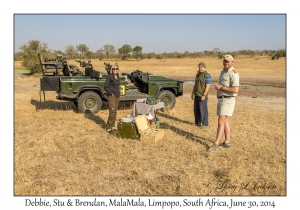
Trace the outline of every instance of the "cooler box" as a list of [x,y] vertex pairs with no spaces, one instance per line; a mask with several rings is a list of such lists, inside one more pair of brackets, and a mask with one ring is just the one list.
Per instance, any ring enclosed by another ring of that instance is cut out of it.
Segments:
[[135,123],[133,122],[125,122],[119,121],[118,124],[118,131],[121,138],[134,139],[139,139],[139,134]]
[[142,142],[151,143],[155,143],[162,139],[164,136],[164,130],[162,129],[153,129],[148,126],[148,123],[146,115],[139,115],[139,116],[134,118],[136,125],[137,128],[140,135],[140,141]]

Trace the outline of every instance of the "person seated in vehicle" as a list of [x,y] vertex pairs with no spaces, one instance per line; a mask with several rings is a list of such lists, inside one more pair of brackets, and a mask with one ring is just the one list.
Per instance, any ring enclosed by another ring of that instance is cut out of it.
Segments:
[[71,64],[70,63],[69,68],[71,73],[74,74],[82,74],[81,70],[80,69],[77,65]]

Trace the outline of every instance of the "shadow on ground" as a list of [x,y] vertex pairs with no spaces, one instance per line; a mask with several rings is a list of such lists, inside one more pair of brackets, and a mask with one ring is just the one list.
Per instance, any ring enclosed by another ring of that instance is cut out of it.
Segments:
[[[65,102],[59,102],[50,100],[48,101],[42,102],[32,99],[31,98],[31,103],[34,107],[35,105],[36,111],[37,111],[45,109],[52,110],[72,110],[76,113],[80,113],[78,109],[74,104],[74,103],[69,101]],[[205,142],[206,140],[205,138],[194,135],[194,134],[181,129],[174,126],[172,126],[166,123],[161,123],[160,125],[162,129],[168,129],[190,140],[195,141],[199,143],[204,146],[207,150],[209,149],[209,145]],[[98,125],[105,130],[107,125],[106,121],[97,115],[88,112],[84,114],[84,117],[92,121]],[[160,116],[173,120],[184,123],[192,125],[193,123],[171,116],[165,113],[158,112],[157,115]],[[130,109],[132,105],[131,103],[120,103],[119,109]],[[120,136],[117,130],[113,131],[109,134],[116,136],[116,137],[120,137]],[[104,102],[102,109],[108,109],[108,104]]]
[[[174,126],[172,126],[167,123],[161,123],[160,126],[162,129],[171,130],[179,135],[180,135],[186,138],[187,139],[194,141],[202,145],[208,150],[211,147],[205,142],[208,140],[203,137],[202,137],[195,135],[194,134],[181,129]],[[91,113],[87,113],[83,116],[85,116],[85,118],[89,119],[100,126],[104,129],[106,129],[107,123],[100,117]],[[192,124],[194,124],[193,123],[181,120],[175,117],[170,116],[164,113],[159,113],[159,116],[162,116],[171,119],[183,122],[183,123]],[[113,131],[109,133],[119,138],[120,138],[120,135],[118,131],[116,130]]]
[[100,126],[101,128],[106,129],[107,124],[102,118],[97,115],[90,113],[85,113],[84,116],[85,118],[90,120],[94,122],[96,124]]
[[[32,99],[30,103],[34,106],[35,106],[36,110],[37,111],[45,109],[52,110],[72,110],[76,113],[80,113],[80,112],[78,108],[73,102],[69,101],[55,101],[51,100],[43,101],[43,102]],[[121,110],[132,109],[132,105],[134,104],[127,102],[122,102],[121,104],[120,102],[118,109]],[[108,104],[107,102],[103,102],[103,104],[101,110],[107,110],[108,108]],[[87,113],[89,114],[88,110]]]
[[166,123],[161,123],[160,126],[162,129],[166,129],[171,130],[179,135],[180,135],[186,138],[187,139],[200,143],[202,145],[208,150],[211,147],[205,142],[207,141],[204,137],[200,137],[191,133],[181,129],[174,126],[172,126]]
[[195,124],[188,121],[183,120],[176,117],[171,116],[165,113],[163,113],[159,111],[155,114],[158,116],[161,116],[167,118],[167,119],[176,120],[174,121],[179,122],[192,125]]
[[47,109],[50,110],[72,110],[77,113],[79,113],[79,111],[77,107],[75,106],[73,102],[68,102],[70,101],[64,102],[59,102],[50,100],[42,102],[33,99],[32,98],[30,102],[34,107],[35,105],[36,111]]

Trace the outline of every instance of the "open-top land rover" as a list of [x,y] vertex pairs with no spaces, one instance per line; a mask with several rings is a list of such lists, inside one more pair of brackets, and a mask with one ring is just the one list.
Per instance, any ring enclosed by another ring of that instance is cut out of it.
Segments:
[[[73,101],[82,113],[83,112],[97,113],[102,107],[103,102],[107,101],[107,94],[104,88],[107,75],[111,72],[112,65],[108,63],[104,63],[105,67],[105,71],[94,70],[93,66],[90,61],[86,62],[82,60],[76,60],[80,65],[81,69],[75,65],[68,65],[67,60],[58,54],[56,58],[44,58],[39,54],[39,59],[43,74],[42,78],[40,80],[40,101],[42,92],[44,96],[45,101],[45,91],[55,91],[57,94],[57,99],[62,100]],[[135,101],[142,98],[154,98],[160,101],[164,102],[164,109],[171,110],[175,105],[176,101],[176,97],[183,95],[183,81],[173,79],[160,76],[156,76],[149,73],[138,70],[134,70],[133,72],[120,74],[120,90],[121,94],[120,98],[120,102],[129,101]]]

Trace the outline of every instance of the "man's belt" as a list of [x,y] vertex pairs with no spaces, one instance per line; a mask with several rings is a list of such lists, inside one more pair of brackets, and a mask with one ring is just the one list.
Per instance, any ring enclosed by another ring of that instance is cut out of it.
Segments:
[[225,98],[230,98],[235,96],[218,96],[218,99]]

